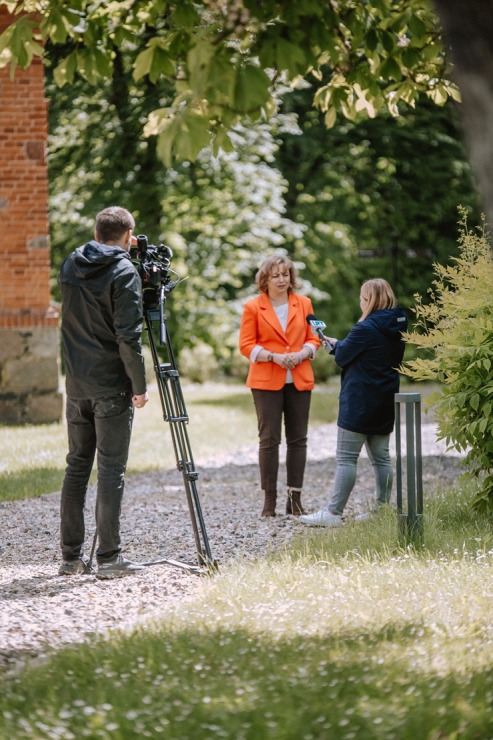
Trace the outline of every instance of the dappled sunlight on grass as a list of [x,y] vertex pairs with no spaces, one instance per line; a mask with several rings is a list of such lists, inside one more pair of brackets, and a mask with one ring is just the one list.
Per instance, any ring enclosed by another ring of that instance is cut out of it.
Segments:
[[67,439],[65,425],[63,423],[38,426],[30,425],[14,427],[0,427],[0,500],[14,500],[33,497],[59,490],[63,476],[67,451]]
[[[16,481],[18,476],[19,499],[24,497],[30,488],[34,496],[58,490],[64,469],[67,450],[67,436],[65,420],[57,424],[44,425],[0,426],[0,473],[8,484],[0,490],[0,499],[15,497]],[[243,444],[255,444],[257,437],[256,422],[250,391],[242,386],[210,385],[183,388],[190,421],[186,428],[189,435],[194,456],[211,456],[222,450],[231,451]],[[145,409],[136,410],[128,464],[128,473],[165,468],[175,468],[176,461],[171,439],[170,426],[164,419],[157,386],[150,386],[150,400]],[[45,469],[50,470],[51,474],[39,472]]]
[[348,521],[347,525],[334,530],[313,528],[300,530],[300,536],[292,541],[287,552],[294,561],[306,559],[310,562],[341,559],[350,560],[368,559],[379,562],[407,552],[426,561],[434,558],[459,559],[478,558],[493,550],[493,532],[488,515],[479,515],[472,507],[476,486],[463,485],[447,492],[443,491],[424,497],[423,540],[403,539],[398,528],[396,509],[384,506],[377,516],[366,522]]
[[237,561],[222,568],[213,578],[202,579],[194,597],[169,606],[160,624],[150,624],[128,636],[118,634],[57,653],[3,681],[0,696],[0,736],[19,740],[90,737],[104,740],[149,737],[191,740],[218,737],[234,740],[326,740],[406,740],[459,737],[474,740],[493,737],[493,634],[491,616],[493,572],[493,543],[490,522],[470,511],[471,490],[465,489],[430,500],[423,547],[399,546],[395,513],[388,508],[371,521],[353,522],[334,530],[311,530],[301,527],[299,537],[281,551],[255,561]]
[[[233,451],[242,445],[255,444],[257,439],[257,432],[254,408],[249,392],[243,394],[227,386],[206,386],[193,389],[184,397],[189,419],[186,429],[189,437],[194,458],[209,457],[217,453]],[[157,388],[152,388],[150,395],[150,401],[142,412],[136,412],[129,459],[129,472],[174,467],[175,459],[169,424],[163,419],[163,412]]]
[[316,635],[291,633],[274,640],[269,633],[261,634],[242,627],[176,631],[168,626],[131,637],[60,652],[47,663],[6,684],[0,700],[0,731],[17,740],[36,738],[123,738],[162,737],[184,740],[218,737],[231,739],[284,738],[291,740],[334,737],[341,740],[382,738],[453,737],[459,727],[463,738],[490,738],[493,727],[490,710],[493,697],[489,672],[477,664],[468,676],[433,669],[430,663],[423,672],[418,662],[407,665],[399,646],[412,646],[418,656],[426,651],[423,627],[407,623],[404,627],[388,626],[373,631],[355,630],[343,639],[332,632]]
[[185,612],[177,615],[176,624],[184,627],[192,621],[206,629],[231,629],[240,627],[251,634],[264,633],[275,639],[284,639],[292,634],[346,639],[359,632],[374,633],[386,629],[408,629],[409,646],[401,641],[395,648],[395,656],[407,666],[424,671],[461,673],[493,665],[493,635],[491,631],[491,578],[493,571],[493,550],[487,555],[474,560],[426,561],[405,553],[377,562],[373,560],[319,561],[311,564],[289,560],[274,562],[261,561],[255,565],[235,565],[221,574]]
[[0,426],[0,472],[12,472],[35,466],[41,468],[56,468],[63,469],[65,465],[65,457],[67,453],[67,439],[65,423],[60,424],[13,426]]

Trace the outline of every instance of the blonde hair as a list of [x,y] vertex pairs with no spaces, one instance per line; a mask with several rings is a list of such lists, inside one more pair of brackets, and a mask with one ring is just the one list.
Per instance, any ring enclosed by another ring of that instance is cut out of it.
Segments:
[[290,280],[290,284],[288,289],[288,293],[297,288],[297,272],[293,263],[289,257],[282,255],[273,255],[273,256],[266,258],[262,263],[255,277],[256,282],[260,292],[268,293],[268,281],[274,269],[284,267],[289,270]]
[[397,302],[395,295],[391,287],[387,281],[381,278],[374,278],[364,281],[361,287],[361,295],[365,300],[365,304],[363,308],[363,312],[360,320],[364,319],[374,311],[386,309],[395,307]]

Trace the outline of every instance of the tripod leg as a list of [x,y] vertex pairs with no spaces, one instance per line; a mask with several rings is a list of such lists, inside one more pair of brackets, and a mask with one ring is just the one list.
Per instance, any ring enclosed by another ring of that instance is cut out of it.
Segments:
[[[195,467],[187,427],[189,419],[186,408],[174,355],[170,342],[169,333],[165,325],[165,317],[162,305],[159,311],[155,310],[146,311],[145,318],[163,412],[164,420],[169,423],[174,451],[178,470],[182,473],[199,563],[213,571],[217,569],[217,563],[213,560],[196,484],[198,477]],[[153,322],[159,322],[159,334],[161,341],[165,338],[164,345],[167,351],[169,362],[161,363],[158,354],[153,331]]]
[[177,465],[183,476],[184,483],[199,560],[202,565],[212,563],[212,557],[196,484],[198,477],[195,467],[187,428],[188,418],[177,370],[168,369],[165,365],[160,371],[160,375],[163,382],[163,392],[166,411],[166,419],[170,425]]
[[91,572],[92,570],[92,566],[97,539],[97,528],[96,528],[92,544],[89,560],[86,567],[87,568],[87,572]]

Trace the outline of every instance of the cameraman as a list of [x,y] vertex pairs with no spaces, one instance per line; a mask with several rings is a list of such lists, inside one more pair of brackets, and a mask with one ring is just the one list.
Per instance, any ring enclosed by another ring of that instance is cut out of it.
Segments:
[[125,208],[111,206],[97,214],[94,239],[70,254],[62,264],[59,275],[62,297],[62,323],[61,328],[66,374],[66,412],[69,448],[66,470],[61,493],[61,545],[63,561],[58,575],[75,575],[88,572],[88,557],[82,552],[85,537],[84,506],[89,479],[97,450],[97,487],[96,522],[98,545],[96,553],[99,578],[114,578],[143,570],[144,566],[130,562],[121,555],[120,538],[120,514],[133,417],[134,407],[142,408],[148,401],[141,337],[143,317],[141,280],[130,259],[129,250],[135,238],[131,236],[136,222]]

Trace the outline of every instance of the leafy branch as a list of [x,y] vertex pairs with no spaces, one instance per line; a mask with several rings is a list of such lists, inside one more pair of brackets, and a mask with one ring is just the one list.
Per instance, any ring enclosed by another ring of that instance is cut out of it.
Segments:
[[474,506],[480,511],[493,510],[493,309],[491,301],[491,287],[493,280],[493,259],[484,224],[472,233],[468,228],[465,208],[460,210],[461,215],[459,244],[460,256],[452,260],[452,264],[447,266],[436,264],[434,268],[437,277],[428,293],[428,303],[424,303],[420,296],[416,296],[416,329],[405,336],[408,342],[425,351],[428,355],[406,362],[400,371],[415,380],[434,380],[443,384],[443,390],[435,402],[440,439],[445,439],[449,446],[466,453],[465,462],[469,475],[481,481]]

